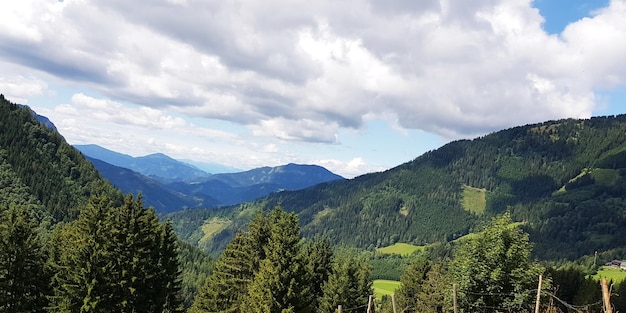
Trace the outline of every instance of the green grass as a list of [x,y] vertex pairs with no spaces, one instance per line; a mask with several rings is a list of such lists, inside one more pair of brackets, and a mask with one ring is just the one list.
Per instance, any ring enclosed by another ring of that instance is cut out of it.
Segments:
[[205,243],[209,240],[213,238],[213,236],[217,234],[228,227],[232,223],[229,219],[215,217],[205,222],[202,226],[203,237],[199,241],[200,246]]
[[328,207],[325,207],[324,210],[321,211],[315,214],[312,224],[317,225],[321,223],[323,218],[327,216],[332,213],[332,209]]
[[601,278],[605,278],[608,280],[612,280],[614,284],[618,285],[621,282],[625,279],[626,279],[626,270],[622,270],[614,268],[603,266],[601,266],[596,275],[593,276],[594,279],[598,280]]
[[476,214],[480,215],[484,213],[486,208],[486,189],[475,188],[470,186],[464,185],[463,188],[463,192],[462,207],[467,211]]
[[423,246],[418,246],[405,243],[397,243],[395,244],[390,246],[379,248],[378,247],[377,252],[384,254],[397,254],[405,256],[409,255],[416,251],[423,251],[425,247]]
[[400,282],[399,281],[387,280],[374,280],[373,283],[374,294],[377,300],[381,300],[383,295],[392,295],[396,289],[400,286]]

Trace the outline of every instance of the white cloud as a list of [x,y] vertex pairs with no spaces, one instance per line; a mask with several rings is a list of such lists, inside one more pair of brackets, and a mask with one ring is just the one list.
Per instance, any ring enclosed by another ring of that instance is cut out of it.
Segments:
[[[95,135],[79,118],[88,115],[96,125],[126,125],[142,129],[186,131],[219,141],[227,138],[241,146],[240,138],[232,134],[190,124],[183,119],[191,117],[248,126],[261,148],[291,141],[337,144],[340,129],[359,128],[370,119],[386,119],[408,129],[418,129],[451,138],[468,137],[515,125],[565,117],[588,117],[599,104],[597,92],[624,86],[626,70],[626,0],[615,0],[592,16],[570,24],[559,36],[546,34],[541,26],[543,19],[530,0],[429,1],[322,0],[318,1],[252,0],[237,1],[173,0],[100,1],[88,0],[23,0],[0,3],[0,88],[21,100],[46,92],[46,78],[51,76],[69,85],[87,88],[111,100],[101,100],[77,94],[71,104],[57,107],[56,114],[78,135]],[[1,72],[8,64],[29,69],[20,74]],[[270,160],[264,156],[256,156],[253,161]]]
[[47,85],[43,80],[33,77],[26,77],[19,75],[18,76],[6,77],[0,76],[0,93],[3,93],[7,99],[16,103],[24,104],[28,104],[28,98],[45,94],[47,91]]
[[318,164],[326,168],[332,172],[336,173],[346,178],[353,178],[364,173],[368,172],[381,171],[386,169],[384,168],[373,168],[359,156],[347,161],[348,162],[334,159],[328,159],[316,160],[311,163]]

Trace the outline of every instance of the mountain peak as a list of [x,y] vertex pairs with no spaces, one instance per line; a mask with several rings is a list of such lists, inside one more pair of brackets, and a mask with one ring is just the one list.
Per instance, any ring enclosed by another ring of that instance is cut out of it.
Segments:
[[76,145],[75,147],[84,154],[92,158],[97,159],[122,168],[130,169],[143,175],[153,178],[162,183],[168,183],[174,181],[194,181],[203,179],[211,175],[191,165],[174,159],[162,153],[156,153],[140,157],[134,157],[112,151],[97,145]]

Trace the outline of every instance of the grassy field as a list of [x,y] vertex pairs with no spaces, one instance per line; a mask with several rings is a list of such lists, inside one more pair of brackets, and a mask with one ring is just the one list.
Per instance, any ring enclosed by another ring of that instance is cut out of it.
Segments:
[[626,270],[622,270],[614,268],[603,266],[598,270],[597,275],[593,275],[594,279],[598,280],[601,278],[605,278],[608,280],[612,280],[614,284],[618,284],[625,279],[626,279]]
[[377,300],[381,300],[383,295],[392,295],[396,289],[400,286],[400,282],[399,281],[387,280],[374,280],[373,283],[374,294]]
[[479,215],[484,213],[486,208],[486,189],[480,189],[465,185],[463,188],[463,193],[462,206],[465,210]]
[[377,252],[385,254],[397,254],[402,255],[404,256],[409,255],[418,250],[422,251],[424,250],[424,246],[418,246],[405,243],[397,243],[395,244],[390,246],[379,248],[378,247]]
[[201,245],[205,243],[209,240],[216,234],[220,232],[229,226],[233,222],[229,220],[223,218],[219,218],[215,217],[208,221],[206,221],[202,228],[204,235],[199,241]]

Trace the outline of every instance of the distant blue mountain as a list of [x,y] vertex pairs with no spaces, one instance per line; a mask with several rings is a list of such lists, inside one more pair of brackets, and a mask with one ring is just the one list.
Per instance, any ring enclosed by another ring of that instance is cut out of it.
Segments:
[[221,173],[231,173],[242,172],[243,170],[239,168],[231,167],[215,163],[199,162],[200,161],[182,159],[181,161],[192,165],[205,172],[214,174]]
[[182,193],[201,197],[208,196],[216,199],[223,205],[231,205],[254,200],[282,190],[301,190],[322,183],[338,180],[345,180],[345,178],[335,174],[320,166],[313,165],[288,164],[283,166],[271,167],[263,167],[237,173],[226,173],[214,174],[203,182],[193,183],[180,182],[169,184],[167,186]]
[[167,213],[182,210],[188,208],[211,207],[215,207],[219,205],[219,201],[208,196],[200,197],[187,195],[176,191],[163,185],[162,183],[126,168],[119,167],[97,159],[87,157],[101,174],[105,178],[111,182],[116,187],[126,194],[142,194],[142,198],[146,206],[153,206],[158,213]]
[[20,107],[24,107],[28,109],[31,113],[37,120],[37,121],[45,126],[50,129],[58,133],[58,131],[55,125],[46,117],[38,114],[28,106],[26,105],[19,105]]
[[134,157],[109,150],[97,145],[75,145],[74,147],[90,158],[97,159],[116,166],[129,169],[156,180],[162,183],[168,183],[181,181],[190,182],[202,180],[212,175],[205,172],[192,165],[176,160],[164,154],[160,153],[153,154],[141,157]]
[[345,180],[341,177],[320,166],[314,165],[289,164],[275,167],[264,167],[236,173],[223,173],[211,175],[189,164],[175,160],[166,155],[159,153],[141,157],[134,157],[109,150],[96,145],[75,145],[77,149],[87,156],[104,177],[125,193],[143,193],[145,204],[154,206],[159,214],[187,208],[203,207],[208,208],[236,204],[257,199],[282,190],[298,190],[334,180]]

